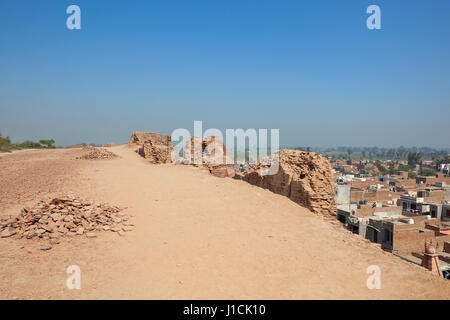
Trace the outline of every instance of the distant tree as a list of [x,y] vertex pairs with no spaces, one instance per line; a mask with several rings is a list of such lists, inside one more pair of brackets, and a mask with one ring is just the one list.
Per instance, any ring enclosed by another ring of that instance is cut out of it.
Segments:
[[41,140],[38,142],[42,145],[47,146],[45,147],[50,148],[54,147],[54,145],[55,141],[52,139],[48,139],[50,140]]
[[373,168],[367,167],[363,170],[363,173],[367,174],[371,176],[375,176],[376,174],[375,170]]
[[436,161],[436,165],[439,166],[442,164],[446,164],[450,163],[450,155],[448,155],[444,157],[443,158]]
[[395,166],[390,165],[392,166],[389,166],[388,171],[389,169],[389,174],[391,174],[391,175],[396,173],[396,171],[394,167]]
[[407,160],[408,158],[408,165],[413,166],[414,166],[419,163],[422,157],[422,154],[419,152],[409,152],[408,155]]
[[10,150],[12,147],[11,141],[9,136],[5,137],[3,137],[1,131],[0,133],[0,151],[10,151]]
[[434,176],[436,175],[436,171],[432,169],[425,169],[421,170],[421,175],[426,176]]
[[399,171],[410,171],[414,169],[414,167],[412,166],[401,164],[400,164],[398,168]]
[[417,176],[418,175],[414,172],[410,171],[409,173],[408,171],[408,178],[411,179],[415,179]]
[[40,143],[28,140],[25,141],[17,145],[18,147],[23,148],[40,148],[42,147]]

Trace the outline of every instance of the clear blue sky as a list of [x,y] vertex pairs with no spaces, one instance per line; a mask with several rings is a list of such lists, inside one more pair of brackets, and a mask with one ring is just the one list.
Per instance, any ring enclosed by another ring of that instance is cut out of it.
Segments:
[[[342,1],[266,1],[262,0],[122,1],[43,1],[0,0],[0,130],[14,140],[54,138],[58,144],[126,142],[132,131],[155,131],[169,134],[176,128],[192,128],[194,120],[203,120],[204,128],[279,128],[282,146],[415,146],[450,147],[450,0]],[[366,9],[371,3],[381,6],[382,30],[371,31],[366,28]],[[66,7],[74,3],[81,7],[82,30],[66,29]]]

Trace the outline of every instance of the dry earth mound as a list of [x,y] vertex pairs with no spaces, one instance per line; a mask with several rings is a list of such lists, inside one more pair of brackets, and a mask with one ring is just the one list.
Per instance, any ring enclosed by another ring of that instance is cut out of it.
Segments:
[[252,166],[247,170],[243,172],[239,172],[235,177],[285,196],[309,209],[315,213],[327,215],[336,215],[336,207],[334,198],[333,177],[331,167],[328,161],[320,155],[312,152],[304,152],[296,150],[288,150],[284,149],[279,152],[279,169],[277,173],[273,175],[261,175],[261,168],[268,167],[268,164],[261,164]]
[[45,240],[58,238],[70,235],[81,235],[86,234],[87,237],[95,237],[95,231],[109,231],[118,232],[122,235],[124,231],[131,231],[133,224],[128,222],[129,218],[122,212],[123,208],[102,203],[96,203],[84,200],[71,196],[66,196],[53,199],[49,201],[42,200],[32,208],[23,208],[19,214],[14,214],[1,219],[1,238],[14,237],[19,239],[25,237],[28,239],[37,238],[41,238]]

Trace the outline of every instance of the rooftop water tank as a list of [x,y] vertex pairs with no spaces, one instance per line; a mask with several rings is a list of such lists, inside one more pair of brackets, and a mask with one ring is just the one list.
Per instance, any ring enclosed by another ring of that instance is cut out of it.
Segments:
[[412,219],[408,219],[407,224],[414,224],[414,220]]

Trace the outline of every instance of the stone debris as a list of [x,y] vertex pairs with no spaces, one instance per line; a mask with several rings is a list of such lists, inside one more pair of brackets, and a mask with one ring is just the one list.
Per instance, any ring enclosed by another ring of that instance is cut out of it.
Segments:
[[244,180],[254,185],[269,189],[273,192],[289,197],[293,201],[302,205],[314,212],[325,216],[336,215],[336,206],[334,197],[333,176],[332,170],[328,161],[320,155],[313,152],[307,152],[283,149],[279,151],[279,169],[277,173],[270,175],[263,175],[261,169],[267,169],[270,165],[272,161],[261,161],[261,163],[254,165],[249,165],[245,170],[236,172],[235,178]]
[[93,160],[98,160],[113,159],[118,157],[116,154],[103,148],[99,148],[90,146],[85,146],[82,148],[84,151],[88,151],[88,153],[76,159]]
[[11,227],[5,227],[3,231],[1,233],[1,237],[4,238],[9,237],[15,234],[16,234],[16,229]]
[[58,244],[60,237],[85,235],[88,238],[93,238],[97,236],[96,232],[105,231],[123,232],[133,230],[133,224],[128,222],[129,217],[122,212],[126,208],[123,208],[102,203],[98,203],[87,201],[70,195],[52,199],[49,201],[42,200],[31,208],[23,208],[19,214],[13,214],[8,217],[0,218],[0,234],[2,238],[8,238],[10,237],[20,239],[24,238],[32,240],[50,240],[50,244]]
[[221,165],[217,166],[210,166],[210,168],[209,169],[211,174],[217,177],[221,178],[230,177],[234,177],[235,173],[235,171],[232,165]]

